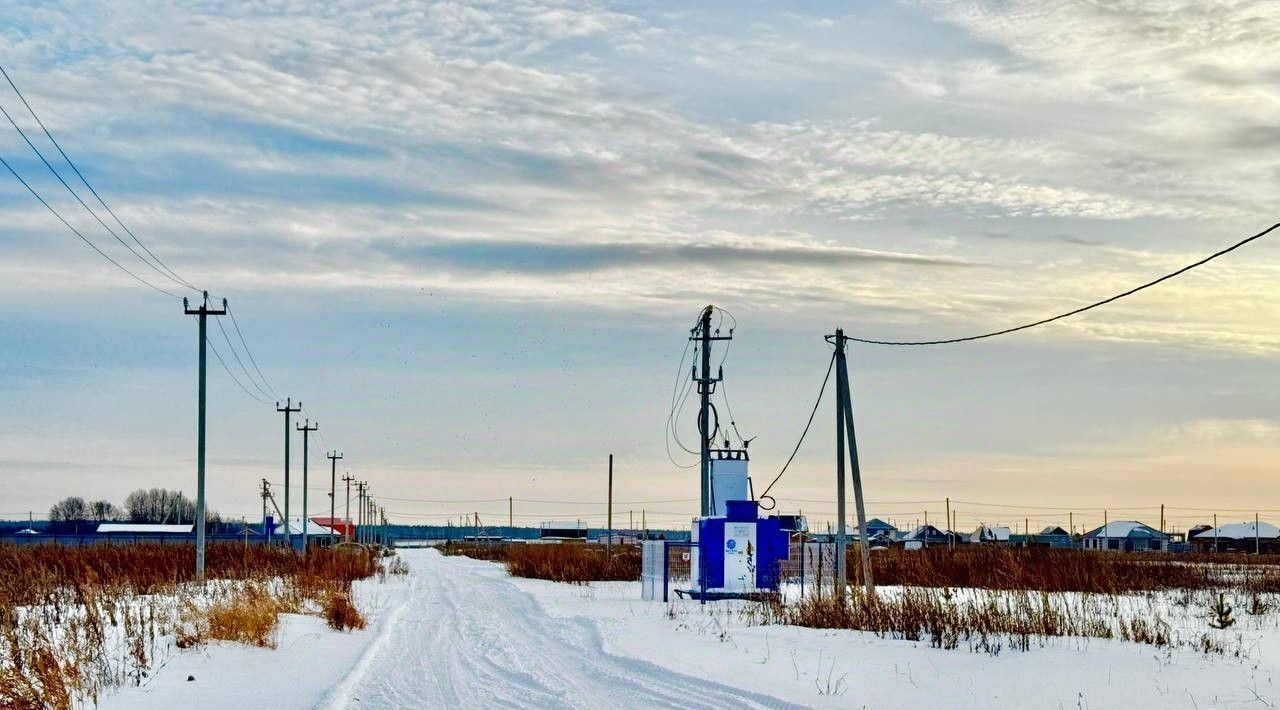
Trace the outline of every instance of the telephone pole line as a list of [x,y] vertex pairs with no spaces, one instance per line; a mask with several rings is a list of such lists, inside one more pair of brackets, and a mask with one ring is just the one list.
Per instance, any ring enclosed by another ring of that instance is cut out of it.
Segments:
[[297,430],[304,433],[304,469],[303,474],[301,530],[302,538],[302,549],[304,560],[307,555],[309,518],[308,499],[308,473],[309,451],[309,433],[318,430],[318,423],[313,426],[308,418],[303,425],[297,426]]
[[701,515],[705,517],[713,514],[711,484],[711,447],[713,432],[710,428],[710,398],[715,389],[715,384],[723,380],[723,367],[716,378],[711,376],[711,362],[710,351],[712,341],[727,341],[732,339],[732,329],[729,336],[720,336],[718,329],[713,336],[711,325],[711,317],[714,310],[714,305],[708,305],[703,309],[697,326],[691,330],[690,340],[700,343],[701,353],[701,376],[697,362],[692,367],[691,378],[697,385],[700,401],[698,424],[700,443]]
[[297,407],[292,406],[291,399],[287,399],[283,409],[277,401],[277,412],[284,413],[284,429],[285,433],[284,448],[284,501],[283,520],[287,545],[293,548],[293,537],[291,523],[289,519],[290,507],[290,452],[291,430],[291,413],[301,412],[302,402],[298,403]]
[[187,298],[183,298],[184,314],[198,316],[199,350],[197,462],[197,494],[195,522],[196,540],[195,576],[197,581],[203,581],[205,577],[205,553],[206,545],[205,514],[205,487],[206,409],[207,317],[226,315],[226,299],[223,299],[223,308],[219,310],[209,309],[209,300],[207,291],[202,293],[203,298],[200,307],[191,309]]
[[325,456],[331,460],[331,489],[329,495],[331,504],[330,509],[330,527],[332,531],[335,522],[336,494],[336,461],[344,458],[342,454],[335,450],[331,453]]

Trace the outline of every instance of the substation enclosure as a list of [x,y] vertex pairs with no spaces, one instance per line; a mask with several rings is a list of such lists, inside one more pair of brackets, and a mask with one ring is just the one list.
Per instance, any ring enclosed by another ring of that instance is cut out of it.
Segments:
[[710,462],[711,473],[712,516],[725,516],[727,512],[727,502],[732,501],[741,501],[750,500],[748,478],[748,462],[745,452],[729,452],[733,454],[740,454],[740,457],[728,458],[713,458]]

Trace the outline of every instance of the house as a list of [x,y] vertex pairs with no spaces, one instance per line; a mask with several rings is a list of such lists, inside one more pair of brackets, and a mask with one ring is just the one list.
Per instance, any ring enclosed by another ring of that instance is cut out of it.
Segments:
[[[306,534],[308,537],[327,536],[332,536],[336,535],[335,531],[331,528],[317,522],[316,519],[308,519],[306,527]],[[302,519],[299,517],[290,518],[289,533],[295,536],[302,536]],[[286,533],[283,523],[275,526],[273,534],[282,538]]]
[[[898,531],[896,527],[877,518],[874,518],[866,522],[866,527],[869,539],[892,539]],[[851,537],[856,540],[861,537],[861,530],[855,527]]]
[[944,532],[932,525],[922,525],[893,541],[900,544],[909,550],[932,546],[946,546],[953,540],[960,542],[960,536],[948,532]]
[[311,518],[312,521],[331,530],[336,534],[342,536],[346,536],[354,532],[354,524],[349,519],[338,517],[331,517],[325,516]]
[[1215,528],[1205,528],[1191,535],[1190,542],[1193,549],[1197,552],[1248,552],[1275,553],[1280,551],[1280,527],[1264,522],[1247,521],[1222,525]]
[[1170,535],[1137,521],[1111,521],[1105,525],[1087,532],[1082,539],[1083,549],[1090,550],[1125,551],[1129,552],[1140,551],[1168,551],[1171,539]]
[[546,540],[578,540],[585,541],[588,537],[588,528],[586,524],[580,521],[546,521],[541,523],[539,527],[539,539]]
[[1060,526],[1047,526],[1036,535],[1041,536],[1061,536],[1070,537],[1070,533]]
[[968,541],[972,543],[1009,543],[1011,531],[1008,526],[990,526],[984,523],[968,536]]

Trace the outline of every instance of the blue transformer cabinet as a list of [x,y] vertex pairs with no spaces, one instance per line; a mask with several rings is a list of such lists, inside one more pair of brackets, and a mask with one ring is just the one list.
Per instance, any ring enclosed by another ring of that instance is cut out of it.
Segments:
[[789,557],[789,535],[782,529],[780,517],[760,517],[757,502],[748,500],[738,501],[725,501],[725,515],[699,518],[692,530],[693,553],[691,557],[692,596],[705,594],[708,599],[747,597],[777,590],[781,563]]

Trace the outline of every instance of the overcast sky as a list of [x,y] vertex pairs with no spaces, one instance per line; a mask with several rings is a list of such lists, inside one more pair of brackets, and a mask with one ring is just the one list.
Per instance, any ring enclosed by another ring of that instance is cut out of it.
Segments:
[[[670,461],[663,431],[687,331],[703,304],[716,303],[736,316],[735,340],[724,367],[736,423],[751,445],[756,491],[775,475],[802,430],[830,356],[821,336],[839,326],[863,338],[939,338],[1006,327],[1108,296],[1274,224],[1280,177],[1280,5],[1266,2],[844,2],[598,3],[515,0],[488,2],[116,2],[0,2],[0,61],[80,168],[130,229],[179,275],[229,302],[274,395],[301,399],[321,430],[311,458],[312,510],[327,508],[327,447],[346,452],[340,469],[366,479],[398,521],[440,522],[467,511],[503,519],[509,495],[522,521],[602,514],[602,505],[526,502],[603,500],[607,454],[617,455],[616,501],[670,524],[696,513],[697,478],[679,447]],[[1175,527],[1279,506],[1280,245],[1264,239],[1187,276],[1082,318],[995,340],[919,350],[854,346],[849,360],[870,513],[907,523],[956,499],[961,525],[1065,522],[1070,507],[1082,521],[1138,517],[1155,524],[1163,502]],[[0,517],[26,516],[69,494],[115,499],[142,485],[195,489],[196,325],[175,300],[146,289],[93,253],[4,171],[0,192]],[[282,480],[283,416],[244,394],[210,357],[209,505],[227,514],[257,515],[259,479]],[[829,396],[797,461],[775,489],[782,508],[825,519],[834,508],[834,417]],[[92,241],[139,274],[162,282],[85,213],[3,121],[0,154]],[[6,84],[0,102],[48,155],[57,156]],[[679,421],[685,443],[693,441],[691,401]],[[247,379],[213,328],[229,367]]]

